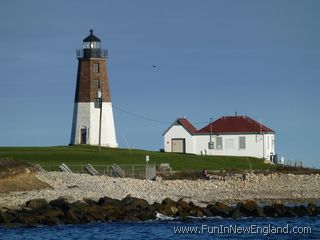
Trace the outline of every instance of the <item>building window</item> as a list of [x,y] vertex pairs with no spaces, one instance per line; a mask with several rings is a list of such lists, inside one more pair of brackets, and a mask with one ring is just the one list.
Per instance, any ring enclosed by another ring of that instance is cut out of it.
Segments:
[[234,139],[226,139],[225,142],[225,148],[228,149],[235,149],[235,145],[234,141],[235,143]]
[[96,89],[100,89],[101,87],[101,83],[100,79],[95,79],[94,81],[93,79],[94,88]]
[[94,107],[96,108],[100,108],[101,106],[101,98],[95,98],[94,103]]
[[216,149],[223,149],[222,141],[222,137],[216,137]]
[[246,137],[244,136],[240,136],[239,139],[239,149],[246,149]]
[[93,69],[94,74],[95,73],[99,73],[99,63],[93,63],[93,67],[92,65]]

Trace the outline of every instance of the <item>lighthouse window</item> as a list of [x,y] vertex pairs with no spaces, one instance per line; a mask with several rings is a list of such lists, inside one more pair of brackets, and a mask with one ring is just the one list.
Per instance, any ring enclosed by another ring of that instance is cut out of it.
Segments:
[[96,89],[100,89],[101,88],[101,84],[100,79],[95,79],[94,81],[93,79],[94,88]]
[[95,73],[99,73],[99,63],[93,63],[93,67],[92,65],[93,69],[94,74]]
[[94,107],[96,108],[100,108],[101,106],[101,98],[95,98],[94,101]]

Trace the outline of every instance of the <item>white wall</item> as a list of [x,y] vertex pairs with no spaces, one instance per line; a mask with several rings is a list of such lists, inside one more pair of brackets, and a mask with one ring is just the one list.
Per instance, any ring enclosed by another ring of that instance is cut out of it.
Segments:
[[[224,134],[226,135],[218,135],[220,136],[212,135],[212,141],[214,142],[215,148],[210,150],[208,144],[210,140],[210,135],[195,135],[194,138],[196,138],[196,154],[216,155],[239,156],[249,156],[261,158],[263,157],[269,159],[271,153],[275,154],[274,144],[272,144],[274,138],[274,134],[263,134],[265,135],[257,134],[244,134],[230,135]],[[244,136],[246,140],[246,149],[239,149],[239,136]],[[222,137],[222,149],[216,149],[216,137]]]
[[[87,144],[94,145],[99,145],[99,132],[100,112],[100,108],[95,108],[93,102],[89,102],[85,103],[81,102],[82,103],[75,103],[74,109],[73,123],[70,144],[81,144],[81,129],[84,125],[88,128],[87,139]],[[102,106],[101,137],[101,145],[109,147],[117,147],[118,145],[116,139],[114,122],[112,106],[112,102],[103,102]]]
[[172,150],[172,139],[177,138],[181,138],[185,139],[186,147],[186,153],[195,153],[195,141],[193,141],[193,137],[185,128],[180,125],[174,125],[165,133],[164,138],[164,151],[167,152],[171,152]]

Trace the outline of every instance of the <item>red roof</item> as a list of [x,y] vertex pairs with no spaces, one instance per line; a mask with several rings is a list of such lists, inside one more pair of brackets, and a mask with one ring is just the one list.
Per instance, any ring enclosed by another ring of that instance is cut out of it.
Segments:
[[271,129],[252,119],[246,116],[224,116],[209,124],[203,128],[196,132],[199,133],[240,133],[238,132],[245,133],[251,133],[270,132],[274,133],[275,132]]
[[197,129],[185,118],[179,118],[178,117],[177,122],[180,124],[188,131],[193,134],[197,132]]

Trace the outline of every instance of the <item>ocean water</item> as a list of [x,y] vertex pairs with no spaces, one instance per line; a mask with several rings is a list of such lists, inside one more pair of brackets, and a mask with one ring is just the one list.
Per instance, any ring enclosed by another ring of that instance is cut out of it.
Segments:
[[118,222],[112,223],[101,223],[78,225],[48,226],[40,226],[32,228],[27,227],[13,228],[8,228],[0,227],[0,240],[10,239],[17,240],[23,239],[42,240],[46,239],[57,240],[67,239],[74,240],[90,239],[94,240],[109,239],[171,239],[244,239],[248,240],[253,239],[279,239],[283,240],[308,239],[320,239],[320,218],[314,217],[305,217],[303,218],[259,219],[255,218],[239,219],[240,220],[216,218],[198,219],[194,218],[183,220],[176,219],[170,220],[158,220],[145,222],[129,223]]

